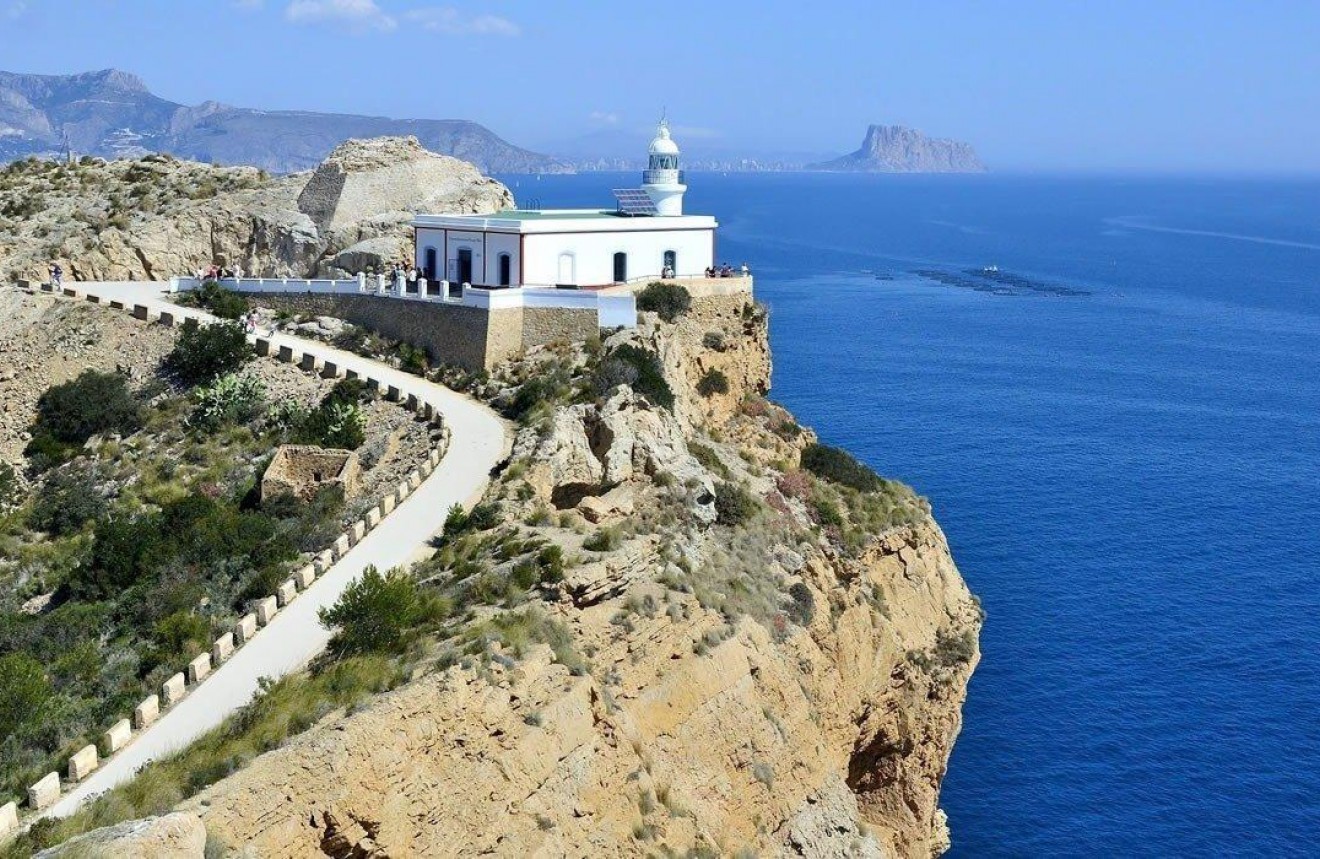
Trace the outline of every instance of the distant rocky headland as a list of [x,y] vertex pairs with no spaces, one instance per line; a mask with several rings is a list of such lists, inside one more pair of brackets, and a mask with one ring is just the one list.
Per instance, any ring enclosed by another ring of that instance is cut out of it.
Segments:
[[931,138],[919,131],[901,126],[870,125],[859,150],[835,159],[806,165],[806,170],[837,172],[916,173],[974,173],[985,172],[986,168],[970,144],[949,139]]
[[255,110],[210,101],[188,107],[153,95],[139,77],[114,69],[68,75],[19,74],[0,71],[0,163],[33,155],[46,158],[66,151],[105,158],[133,158],[163,152],[184,159],[228,165],[249,165],[279,174],[314,169],[337,145],[348,139],[387,136],[414,136],[429,150],[466,160],[485,172],[534,173],[570,171],[569,167],[553,158],[512,145],[479,124],[465,120],[403,119],[301,111]]

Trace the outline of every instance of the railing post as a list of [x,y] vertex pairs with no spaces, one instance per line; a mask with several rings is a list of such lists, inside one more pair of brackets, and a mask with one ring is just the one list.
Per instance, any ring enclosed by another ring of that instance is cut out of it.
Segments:
[[394,290],[400,297],[406,293],[406,276],[401,272],[396,275],[394,286]]
[[359,292],[366,292],[366,277],[365,273],[359,272],[357,276],[358,286]]

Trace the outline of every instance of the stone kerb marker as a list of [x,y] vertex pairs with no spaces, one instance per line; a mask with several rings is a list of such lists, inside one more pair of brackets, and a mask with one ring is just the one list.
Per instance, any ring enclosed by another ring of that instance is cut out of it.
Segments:
[[256,609],[256,617],[259,625],[263,627],[269,624],[278,611],[278,604],[276,596],[269,596],[258,602]]
[[207,677],[211,671],[211,657],[210,653],[203,653],[194,658],[187,666],[187,676],[189,684],[197,684]]
[[53,805],[60,795],[61,790],[58,772],[51,772],[28,788],[28,806],[35,811],[41,811]]
[[126,745],[131,738],[132,730],[129,719],[121,719],[105,732],[102,739],[102,750],[107,758]]
[[99,766],[98,754],[95,745],[89,744],[80,750],[71,757],[68,765],[69,779],[76,782],[81,781]]
[[186,694],[186,683],[184,674],[180,672],[175,674],[162,684],[161,700],[166,708],[178,702]]
[[134,727],[140,730],[155,722],[159,715],[160,709],[159,697],[154,694],[144,700],[135,707],[132,720]]
[[4,837],[15,830],[18,825],[17,806],[14,801],[11,801],[0,807],[0,838]]

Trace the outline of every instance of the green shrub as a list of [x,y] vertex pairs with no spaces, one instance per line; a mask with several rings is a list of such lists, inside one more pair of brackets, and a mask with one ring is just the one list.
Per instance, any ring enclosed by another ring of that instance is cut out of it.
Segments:
[[976,642],[974,634],[969,630],[955,635],[940,629],[937,633],[934,653],[937,660],[946,667],[956,667],[969,663],[975,654]]
[[814,598],[809,588],[803,582],[795,582],[789,589],[790,600],[786,613],[791,620],[801,626],[806,627],[811,623],[815,612]]
[[131,433],[141,426],[141,406],[128,386],[126,377],[121,374],[86,370],[74,380],[48,388],[37,401],[37,419],[33,429],[33,436],[44,435],[64,444],[81,445],[94,435],[109,432]]
[[715,331],[709,331],[703,337],[703,346],[714,351],[723,352],[728,348],[725,336],[723,332]]
[[235,372],[255,354],[247,342],[243,326],[236,322],[223,322],[206,325],[201,324],[194,318],[184,320],[174,350],[166,357],[166,365],[187,384],[203,384],[223,375]]
[[638,293],[636,303],[638,310],[656,312],[663,321],[671,323],[691,308],[691,295],[683,285],[653,282]]
[[500,524],[502,520],[502,511],[499,502],[492,501],[479,503],[472,508],[467,517],[467,526],[469,530],[478,531],[490,530]]
[[86,523],[102,516],[106,508],[106,502],[97,485],[95,473],[89,469],[79,469],[71,465],[63,469],[50,473],[37,491],[28,523],[34,528],[58,536],[76,532]]
[[622,543],[622,535],[617,527],[606,527],[598,530],[583,542],[583,548],[590,551],[607,552],[617,549]]
[[363,403],[369,401],[372,397],[371,392],[362,378],[345,378],[339,380],[326,395],[325,399],[347,403]]
[[708,398],[717,394],[725,394],[729,392],[730,386],[727,376],[718,369],[709,369],[703,376],[696,386],[699,394]]
[[329,647],[339,655],[355,654],[401,652],[416,627],[443,614],[442,607],[435,598],[423,593],[412,576],[396,568],[383,575],[373,566],[369,566],[362,576],[347,587],[333,607],[319,610],[320,623],[335,633]]
[[741,525],[753,517],[760,508],[760,504],[747,490],[736,484],[725,482],[716,486],[715,505],[718,523],[731,526]]
[[246,298],[214,281],[207,280],[193,294],[194,302],[214,315],[224,319],[237,320],[250,312],[250,304]]
[[690,441],[688,445],[688,450],[704,468],[726,479],[729,475],[729,469],[722,461],[714,449],[701,443]]
[[18,476],[14,468],[8,462],[0,461],[0,511],[18,502],[19,486]]
[[664,376],[663,370],[658,354],[631,344],[625,344],[613,350],[602,364],[600,372],[606,372],[606,368],[613,362],[618,361],[630,366],[636,373],[636,378],[632,385],[634,390],[645,397],[654,404],[671,410],[674,402],[674,395]]
[[212,384],[194,390],[194,409],[188,420],[188,425],[193,428],[213,431],[224,426],[250,421],[260,414],[265,404],[265,385],[259,378],[246,374],[229,373],[216,379]]
[[857,460],[849,453],[841,449],[827,445],[812,443],[802,451],[801,464],[803,468],[827,480],[865,492],[873,491],[882,488],[884,481],[872,469]]
[[562,547],[553,544],[542,548],[537,557],[537,563],[541,573],[541,581],[546,583],[562,581],[564,576],[565,562]]
[[365,430],[366,418],[356,402],[344,402],[327,395],[320,405],[307,414],[296,432],[298,442],[329,448],[355,450],[365,442]]
[[842,515],[838,506],[833,500],[826,498],[820,498],[813,501],[812,508],[816,520],[823,526],[843,527],[844,522]]
[[0,656],[0,738],[6,738],[41,715],[42,707],[51,694],[51,687],[41,663],[27,654],[19,652]]

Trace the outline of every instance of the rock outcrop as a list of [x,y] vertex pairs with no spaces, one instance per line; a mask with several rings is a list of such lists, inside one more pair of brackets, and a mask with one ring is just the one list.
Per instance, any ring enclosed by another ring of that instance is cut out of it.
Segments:
[[168,815],[132,821],[94,831],[37,854],[37,859],[85,859],[89,857],[133,857],[137,859],[204,859],[207,837],[206,829],[200,818],[193,814],[173,813]]
[[846,172],[911,173],[977,173],[985,171],[985,167],[970,144],[949,139],[929,138],[919,131],[901,126],[870,125],[861,147],[854,152],[833,160],[807,165],[806,170]]
[[163,280],[215,264],[240,268],[249,276],[331,277],[381,269],[390,262],[411,259],[411,217],[418,212],[481,213],[513,206],[512,194],[501,184],[480,174],[471,164],[425,150],[414,137],[350,140],[338,147],[314,173],[273,179],[255,168],[223,168],[152,155],[137,161],[86,161],[70,165],[51,162],[19,163],[0,174],[0,278],[45,280],[48,264],[58,262],[71,280]]

